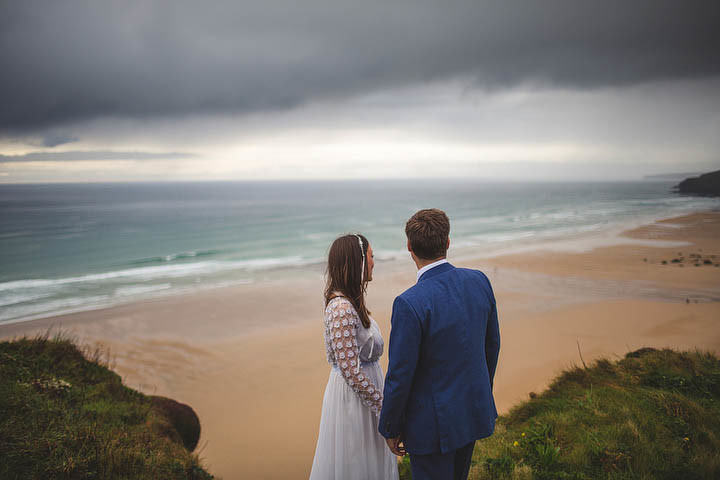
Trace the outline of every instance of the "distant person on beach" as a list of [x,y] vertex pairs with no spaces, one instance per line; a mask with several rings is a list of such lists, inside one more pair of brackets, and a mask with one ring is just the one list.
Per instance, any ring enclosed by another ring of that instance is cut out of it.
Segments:
[[377,431],[378,417],[382,403],[383,373],[378,361],[383,352],[384,345],[380,330],[364,303],[367,284],[371,280],[374,265],[373,252],[367,238],[359,234],[349,234],[337,238],[330,247],[328,259],[325,295],[324,333],[327,359],[332,367],[324,395],[318,439],[310,477],[311,480],[340,480],[399,479],[397,459],[387,448],[384,440]]
[[495,298],[488,278],[481,271],[454,267],[445,259],[449,243],[450,222],[446,214],[437,208],[417,211],[406,223],[407,247],[418,269],[417,283],[395,299],[392,311],[388,370],[384,385],[384,396],[378,428],[393,453],[402,456],[409,453],[413,480],[467,479],[475,441],[493,434],[497,414],[492,391],[500,344],[499,326]]

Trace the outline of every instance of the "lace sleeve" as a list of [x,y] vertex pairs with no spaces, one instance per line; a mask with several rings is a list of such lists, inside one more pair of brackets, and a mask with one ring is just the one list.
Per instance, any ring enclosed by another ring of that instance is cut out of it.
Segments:
[[374,384],[361,372],[360,365],[359,347],[356,338],[357,328],[362,328],[360,320],[350,303],[346,300],[337,300],[330,303],[326,311],[326,322],[330,334],[331,346],[338,367],[347,383],[358,395],[361,399],[378,416],[382,405],[382,395]]

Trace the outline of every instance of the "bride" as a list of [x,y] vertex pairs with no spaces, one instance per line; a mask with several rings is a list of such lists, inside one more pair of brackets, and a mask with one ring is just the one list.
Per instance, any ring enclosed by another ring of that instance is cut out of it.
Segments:
[[325,294],[325,341],[327,358],[332,367],[324,395],[318,439],[310,479],[315,480],[337,479],[341,480],[398,479],[397,461],[377,429],[382,400],[383,374],[378,362],[384,346],[380,331],[365,305],[365,293],[367,282],[371,281],[374,264],[372,249],[364,235],[351,234],[339,237],[332,244],[329,253]]

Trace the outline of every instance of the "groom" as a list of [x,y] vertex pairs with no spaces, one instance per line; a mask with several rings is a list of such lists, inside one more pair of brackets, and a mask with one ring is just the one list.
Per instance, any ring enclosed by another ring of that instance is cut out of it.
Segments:
[[395,299],[392,312],[392,328],[389,341],[389,364],[384,386],[384,397],[378,430],[385,438],[392,452],[400,456],[409,452],[413,479],[467,479],[475,440],[490,436],[493,432],[497,415],[492,390],[500,343],[498,320],[494,295],[488,278],[480,271],[455,267],[446,261],[450,227],[447,215],[439,209],[424,209],[412,216],[406,224],[407,246],[418,268],[418,282]]

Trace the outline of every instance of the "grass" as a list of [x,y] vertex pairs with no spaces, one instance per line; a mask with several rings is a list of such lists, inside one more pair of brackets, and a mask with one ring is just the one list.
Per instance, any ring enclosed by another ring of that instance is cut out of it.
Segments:
[[[469,479],[523,479],[692,480],[720,478],[720,360],[709,352],[644,349],[629,353],[621,361],[598,360],[587,368],[575,367],[560,374],[544,392],[520,404],[498,419],[494,436],[476,442]],[[68,338],[44,336],[0,343],[0,479],[213,479],[189,450],[195,447],[199,425],[194,425],[183,412],[187,407],[167,399],[152,398],[122,385],[120,377],[109,368],[100,350],[81,350]],[[400,465],[401,479],[411,478],[407,456]]]
[[[687,480],[720,478],[720,359],[708,352],[683,352],[645,348],[628,354],[620,361],[598,360],[587,368],[577,367],[565,371],[556,378],[546,391],[516,406],[498,419],[494,436],[476,442],[469,478],[477,480],[494,479],[613,479],[680,479]],[[411,478],[407,457],[401,465],[402,478]]]
[[202,468],[197,457],[184,447],[181,433],[154,399],[123,385],[119,376],[109,369],[100,350],[81,350],[69,338],[44,336],[0,342],[0,460],[0,479],[208,479],[215,478]]

